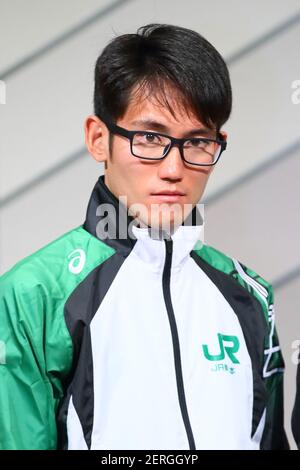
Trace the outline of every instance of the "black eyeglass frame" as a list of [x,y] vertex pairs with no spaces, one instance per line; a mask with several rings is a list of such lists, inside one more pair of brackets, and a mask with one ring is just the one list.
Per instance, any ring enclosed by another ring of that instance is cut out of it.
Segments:
[[[130,140],[130,148],[132,155],[138,158],[148,160],[153,160],[158,161],[164,159],[168,154],[171,149],[174,145],[178,146],[182,160],[191,165],[200,166],[212,166],[216,164],[220,158],[221,154],[226,150],[227,145],[227,141],[223,139],[222,135],[219,133],[220,138],[214,139],[201,137],[177,138],[159,132],[138,130],[128,130],[124,128],[119,126],[111,121],[101,118],[108,128],[113,134],[117,134],[127,138]],[[187,160],[184,157],[183,147],[185,142],[193,139],[197,139],[206,142],[214,142],[221,146],[221,150],[216,160],[212,163],[194,163]],[[171,143],[165,147],[163,155],[160,157],[142,157],[134,153],[133,148],[133,139],[136,134],[145,134],[156,135],[169,138]]]

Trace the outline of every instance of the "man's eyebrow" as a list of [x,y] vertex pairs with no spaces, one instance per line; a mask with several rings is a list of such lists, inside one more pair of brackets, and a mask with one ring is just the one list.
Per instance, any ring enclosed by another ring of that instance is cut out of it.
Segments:
[[[149,130],[149,129],[168,134],[170,134],[170,128],[167,126],[157,121],[150,119],[138,119],[140,120],[135,120],[130,123],[131,125],[136,126],[142,127],[145,130]],[[214,130],[206,127],[200,127],[202,128],[192,129],[187,132],[182,136],[183,138],[198,135],[206,135],[206,136],[214,134]]]

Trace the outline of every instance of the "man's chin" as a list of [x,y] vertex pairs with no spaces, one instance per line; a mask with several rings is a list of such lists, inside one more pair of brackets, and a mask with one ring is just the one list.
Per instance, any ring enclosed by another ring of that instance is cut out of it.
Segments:
[[162,204],[152,204],[149,206],[139,204],[131,207],[136,210],[129,211],[129,214],[135,218],[141,228],[151,227],[164,230],[169,232],[180,226],[187,217],[193,208],[192,204],[168,204],[164,203]]
[[173,213],[169,215],[165,213],[154,213],[156,214],[149,215],[149,217],[144,218],[138,217],[136,218],[138,223],[141,228],[145,228],[150,227],[161,231],[161,230],[165,231],[169,233],[173,232],[176,228],[182,224],[183,220],[182,216],[174,217]]

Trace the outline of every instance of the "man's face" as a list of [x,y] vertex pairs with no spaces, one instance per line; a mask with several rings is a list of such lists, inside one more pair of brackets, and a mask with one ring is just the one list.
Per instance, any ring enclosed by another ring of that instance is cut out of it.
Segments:
[[[181,158],[178,146],[172,148],[164,159],[156,161],[139,159],[131,154],[129,138],[114,134],[112,149],[109,155],[108,144],[103,146],[105,155],[94,159],[106,160],[105,183],[113,194],[117,197],[124,196],[131,215],[138,218],[142,226],[146,225],[166,228],[180,225],[195,205],[201,198],[210,174],[214,167],[200,167],[187,164]],[[212,130],[210,135],[196,134],[192,132],[196,129],[206,128],[191,112],[189,117],[181,106],[179,109],[173,101],[175,119],[167,108],[154,99],[145,98],[141,101],[135,100],[131,101],[124,116],[117,120],[116,124],[128,130],[142,130],[160,132],[177,138],[198,137],[204,136],[215,138],[215,134]],[[90,132],[87,125],[87,133],[95,131],[95,126],[90,126]],[[152,124],[143,122],[151,120]],[[103,127],[101,120],[99,124]],[[171,192],[176,194],[166,194]]]

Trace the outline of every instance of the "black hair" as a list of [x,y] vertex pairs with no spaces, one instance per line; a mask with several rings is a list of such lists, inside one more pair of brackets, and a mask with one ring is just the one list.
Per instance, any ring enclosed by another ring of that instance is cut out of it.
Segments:
[[97,60],[95,65],[94,112],[100,119],[105,117],[115,122],[125,114],[134,89],[141,93],[140,97],[149,96],[154,96],[165,105],[174,116],[173,106],[168,100],[166,90],[170,86],[188,114],[190,109],[207,127],[215,128],[218,132],[230,116],[232,105],[232,95],[229,72],[225,62],[219,52],[202,36],[198,33],[189,29],[173,25],[163,24],[149,24],[138,28],[137,34],[126,34],[118,36],[109,42]]

